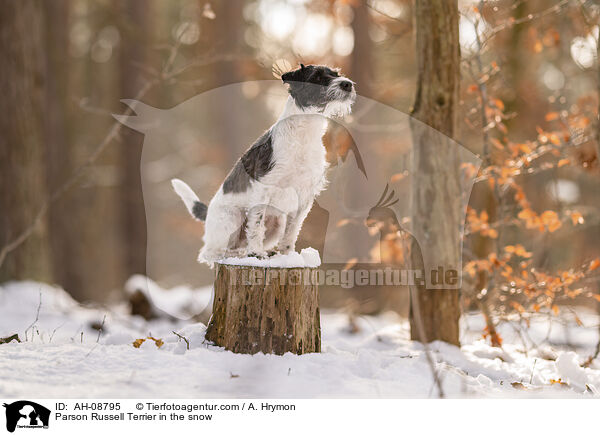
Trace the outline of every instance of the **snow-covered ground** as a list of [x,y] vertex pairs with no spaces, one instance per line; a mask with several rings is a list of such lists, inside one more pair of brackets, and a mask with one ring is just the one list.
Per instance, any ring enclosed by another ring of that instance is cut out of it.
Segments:
[[[0,343],[0,397],[89,398],[123,397],[192,398],[330,398],[438,397],[431,370],[422,346],[410,341],[407,322],[393,314],[357,318],[351,329],[348,315],[324,311],[322,315],[323,353],[303,355],[237,355],[204,342],[205,326],[188,320],[146,320],[128,315],[125,305],[107,307],[81,307],[61,289],[34,282],[12,282],[0,286],[0,338],[18,333],[23,342]],[[549,317],[533,320],[529,328],[520,332],[516,324],[506,324],[499,329],[504,338],[504,349],[492,348],[481,339],[482,319],[476,315],[464,316],[461,349],[440,342],[429,345],[446,397],[593,397],[600,393],[600,365],[595,361],[590,368],[581,368],[582,359],[591,354],[596,343],[598,318],[591,313],[578,313],[583,328],[567,317],[549,327]],[[150,292],[157,305],[170,314],[184,316],[186,309],[200,307],[209,303],[211,290],[180,287],[168,293],[150,282]],[[138,349],[131,343],[148,336],[163,340],[162,347],[147,338]],[[188,339],[190,347],[175,335],[173,330]],[[97,330],[104,320],[104,332]]]

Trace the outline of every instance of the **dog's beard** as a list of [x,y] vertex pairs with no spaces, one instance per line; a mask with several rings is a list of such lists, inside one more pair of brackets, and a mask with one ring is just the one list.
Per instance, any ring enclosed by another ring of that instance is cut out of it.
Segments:
[[323,111],[323,115],[327,117],[342,117],[351,113],[352,107],[355,100],[355,94],[348,96],[346,92],[345,98],[341,100],[334,100],[328,103],[325,107]]
[[339,85],[339,79],[337,79],[327,88],[326,97],[329,101],[326,105],[323,111],[323,114],[328,117],[341,117],[351,113],[352,105],[357,97],[354,88],[350,93],[341,89]]

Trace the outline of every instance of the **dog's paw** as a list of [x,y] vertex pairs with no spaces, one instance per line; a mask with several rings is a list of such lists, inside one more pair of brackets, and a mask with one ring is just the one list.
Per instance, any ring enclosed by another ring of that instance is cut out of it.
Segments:
[[276,247],[275,250],[276,253],[281,253],[282,255],[286,255],[294,251],[296,249],[290,245],[286,245],[282,247]]

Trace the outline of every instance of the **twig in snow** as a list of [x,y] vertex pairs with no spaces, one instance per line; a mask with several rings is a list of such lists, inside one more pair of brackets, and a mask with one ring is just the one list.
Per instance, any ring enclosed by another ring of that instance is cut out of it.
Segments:
[[105,324],[106,316],[106,314],[104,314],[102,322],[98,330],[98,334],[97,338],[96,343],[98,343]]
[[530,379],[529,384],[533,384],[532,383],[534,372],[535,367],[537,360],[538,359],[534,359],[534,361],[533,365]]
[[172,333],[179,337],[180,340],[184,340],[186,343],[187,350],[190,350],[190,343],[188,339],[185,336],[181,335],[174,331],[172,331]]
[[97,343],[96,345],[94,345],[90,351],[86,354],[85,358],[87,358],[95,349],[98,345]]
[[[32,323],[25,331],[25,341],[28,341],[27,337],[28,331],[34,327],[38,321],[39,319],[39,314],[41,309],[42,303],[42,293],[40,288],[39,290],[39,303],[37,309],[35,320]],[[32,342],[33,340],[33,329],[32,331]]]
[[49,342],[50,344],[52,340],[54,335],[55,335],[56,331],[62,327],[67,322],[64,322],[64,323],[55,328],[52,332],[49,338]]

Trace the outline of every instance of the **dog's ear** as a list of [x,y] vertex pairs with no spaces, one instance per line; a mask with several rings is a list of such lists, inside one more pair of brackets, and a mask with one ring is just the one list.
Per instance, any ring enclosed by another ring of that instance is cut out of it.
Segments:
[[281,75],[281,78],[284,83],[288,83],[291,81],[293,81],[293,76],[294,72],[292,71],[291,71]]
[[301,63],[300,68],[293,71],[288,72],[280,76],[284,83],[297,82],[306,82],[306,77],[309,73],[309,69],[305,65]]

